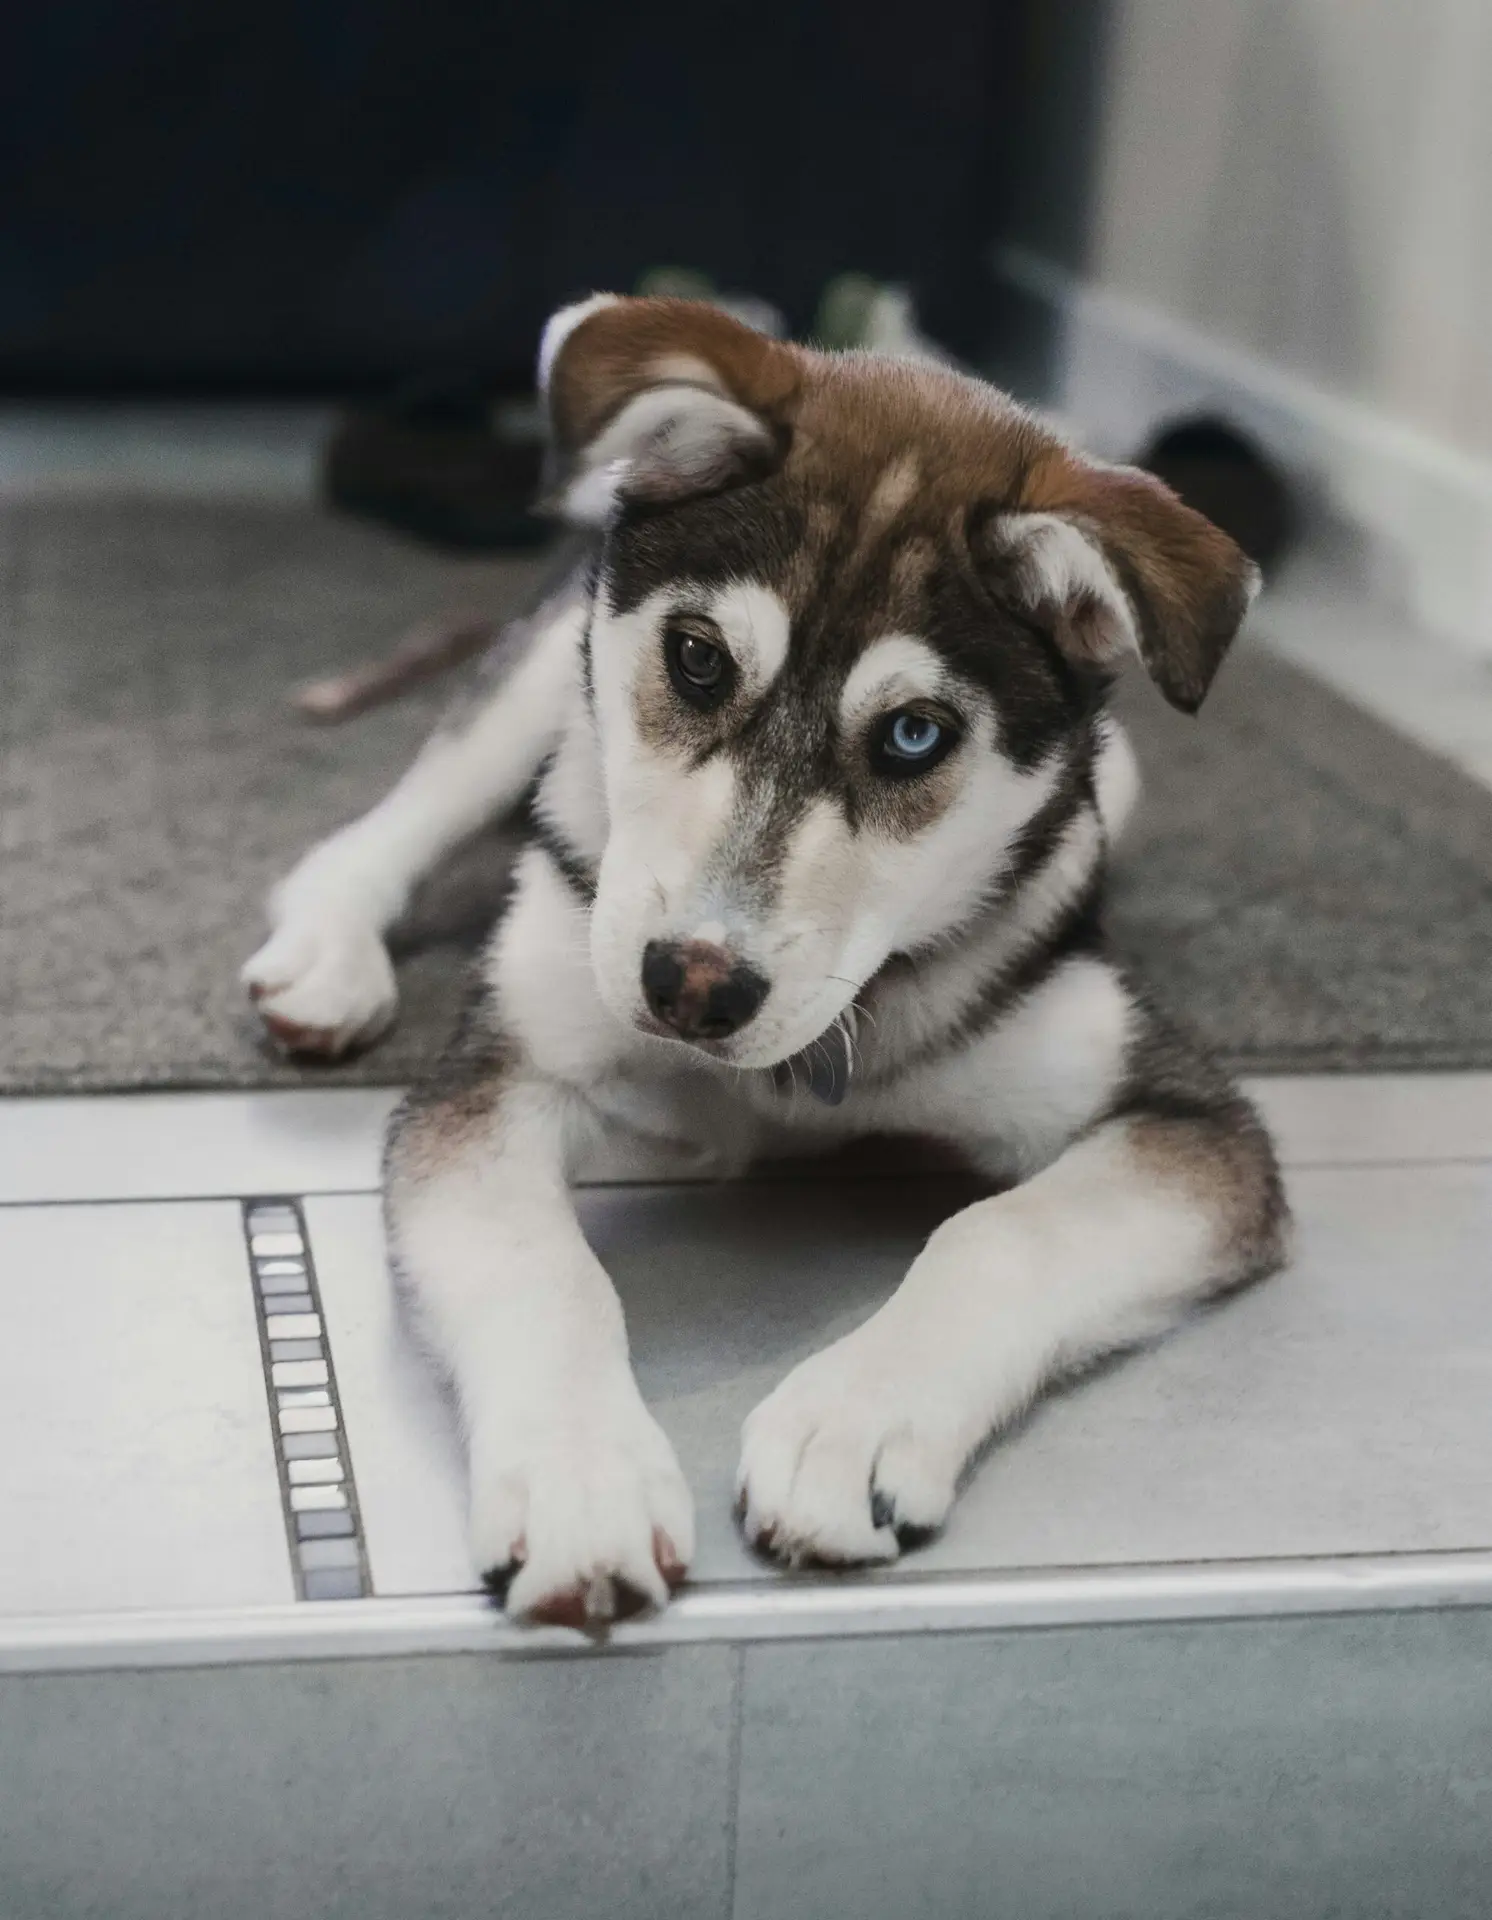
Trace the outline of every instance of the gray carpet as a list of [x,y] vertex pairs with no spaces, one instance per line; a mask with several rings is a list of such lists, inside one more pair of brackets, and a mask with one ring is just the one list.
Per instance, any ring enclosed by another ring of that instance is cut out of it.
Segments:
[[[448,1030],[459,969],[504,868],[500,846],[476,846],[420,902],[402,941],[402,1016],[396,1032],[365,1058],[334,1068],[295,1068],[265,1049],[235,985],[238,965],[259,938],[261,895],[311,840],[376,799],[413,751],[450,690],[440,687],[330,732],[306,728],[283,703],[294,682],[386,648],[413,619],[447,608],[504,606],[531,576],[530,563],[446,561],[377,531],[288,508],[88,501],[10,507],[0,539],[4,634],[0,647],[0,1091],[399,1082],[429,1059]],[[1259,1069],[1492,1066],[1492,796],[1255,646],[1240,648],[1199,722],[1181,720],[1138,685],[1124,699],[1147,779],[1147,796],[1120,865],[1113,917],[1118,937],[1164,999],[1240,1066]]]

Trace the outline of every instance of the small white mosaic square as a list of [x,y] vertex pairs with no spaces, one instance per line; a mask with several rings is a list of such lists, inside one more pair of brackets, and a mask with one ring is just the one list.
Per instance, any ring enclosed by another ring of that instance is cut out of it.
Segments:
[[299,1434],[336,1431],[337,1421],[335,1410],[329,1407],[294,1408],[281,1410],[278,1417],[279,1430],[283,1434]]
[[348,1504],[346,1492],[341,1486],[300,1484],[289,1487],[289,1502],[293,1512],[333,1509],[345,1509]]
[[316,1312],[289,1314],[270,1313],[266,1317],[266,1332],[270,1339],[304,1338],[319,1339],[322,1331],[321,1317]]
[[274,1361],[271,1368],[273,1386],[277,1388],[316,1387],[326,1387],[329,1383],[329,1370],[325,1360]]
[[287,1462],[287,1476],[292,1487],[316,1484],[341,1483],[346,1476],[340,1457],[299,1459]]

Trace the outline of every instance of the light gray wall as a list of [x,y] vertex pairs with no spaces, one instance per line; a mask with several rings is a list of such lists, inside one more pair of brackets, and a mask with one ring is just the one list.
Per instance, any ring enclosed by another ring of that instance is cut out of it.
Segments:
[[1048,218],[1037,196],[1027,196],[1013,238],[1089,279],[1405,424],[1475,453],[1492,453],[1492,7],[1487,0],[1113,0],[1085,25],[1102,60],[1094,129],[1075,125],[1080,103],[1058,89],[1040,136],[1057,150],[1093,139],[1085,231],[1078,231],[1068,207]]

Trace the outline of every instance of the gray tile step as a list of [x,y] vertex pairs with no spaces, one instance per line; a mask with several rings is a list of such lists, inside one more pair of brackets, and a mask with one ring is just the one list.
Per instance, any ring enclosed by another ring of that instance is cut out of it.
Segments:
[[[0,1914],[130,1916],[582,1912],[832,1916],[892,1914],[1467,1914],[1483,1912],[1492,1785],[1492,1515],[1486,1464],[1492,1439],[1491,1166],[1474,1151],[1484,1092],[1446,1081],[1447,1116],[1424,1086],[1357,1094],[1277,1086],[1301,1239],[1294,1269],[1049,1401],[983,1461],[943,1539],[876,1578],[775,1577],[744,1555],[728,1518],[739,1419],[795,1360],[871,1309],[956,1195],[946,1180],[760,1180],[749,1190],[615,1184],[582,1192],[581,1215],[624,1293],[643,1387],[678,1446],[701,1511],[696,1583],[663,1619],[626,1626],[608,1648],[507,1629],[474,1593],[463,1540],[461,1462],[447,1406],[402,1334],[384,1278],[377,1208],[348,1133],[297,1113],[299,1157],[264,1116],[242,1108],[217,1146],[203,1125],[184,1187],[299,1165],[302,1184],[275,1184],[261,1265],[300,1286],[294,1328],[278,1327],[275,1291],[256,1297],[239,1198],[152,1198],[0,1205],[0,1438]],[[302,1441],[280,1465],[266,1365],[296,1368],[286,1434]],[[95,1150],[118,1123],[77,1104]],[[281,1337],[325,1355],[276,1360]],[[329,1156],[347,1177],[310,1193]]]

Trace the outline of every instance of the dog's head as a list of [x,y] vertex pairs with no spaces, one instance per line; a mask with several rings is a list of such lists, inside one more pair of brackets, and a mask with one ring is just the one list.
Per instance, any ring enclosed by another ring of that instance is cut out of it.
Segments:
[[815,1041],[890,958],[943,940],[996,896],[1020,834],[1092,745],[1095,713],[1112,671],[1134,655],[1176,707],[1197,708],[1253,594],[1254,571],[1232,542],[1145,474],[1087,462],[994,389],[951,372],[857,355],[825,355],[770,341],[703,304],[597,298],[551,321],[541,355],[563,513],[606,528],[587,664],[609,824],[592,925],[593,961],[602,998],[619,1018],[691,1042],[740,1066],[775,1065]]

